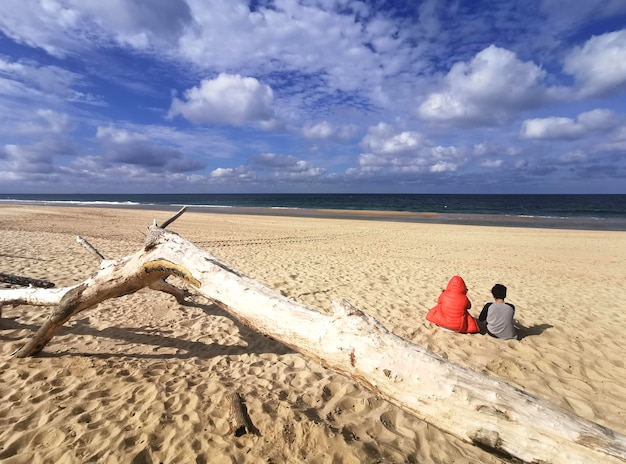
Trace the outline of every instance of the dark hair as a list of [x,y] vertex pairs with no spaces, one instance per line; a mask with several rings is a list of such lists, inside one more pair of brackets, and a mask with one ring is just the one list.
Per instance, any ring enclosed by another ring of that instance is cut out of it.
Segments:
[[497,299],[505,299],[507,294],[507,287],[501,284],[495,284],[493,288],[492,289],[492,295]]

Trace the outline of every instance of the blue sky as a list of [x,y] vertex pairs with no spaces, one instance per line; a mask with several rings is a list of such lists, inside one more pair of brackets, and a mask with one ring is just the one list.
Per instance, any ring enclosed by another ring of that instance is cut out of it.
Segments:
[[453,1],[235,0],[1,0],[0,5],[0,193],[122,193],[377,192],[402,193],[626,193],[626,2],[622,0]]

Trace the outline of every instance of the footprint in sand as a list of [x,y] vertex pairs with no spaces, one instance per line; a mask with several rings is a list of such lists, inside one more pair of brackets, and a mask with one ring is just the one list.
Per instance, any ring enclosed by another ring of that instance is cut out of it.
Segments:
[[489,362],[486,366],[488,370],[500,375],[506,377],[514,379],[520,379],[525,377],[523,371],[514,363],[505,359],[497,359]]

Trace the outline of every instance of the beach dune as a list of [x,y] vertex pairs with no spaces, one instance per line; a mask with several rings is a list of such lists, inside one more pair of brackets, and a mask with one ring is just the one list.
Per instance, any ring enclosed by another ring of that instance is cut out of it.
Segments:
[[[71,319],[38,357],[17,359],[10,356],[42,324],[51,309],[26,306],[3,309],[0,331],[0,462],[210,463],[308,463],[501,462],[497,457],[448,435],[385,402],[352,381],[255,332],[199,296],[183,307],[166,294],[144,290],[104,303]],[[320,312],[329,312],[332,300],[346,299],[381,322],[387,329],[454,362],[517,387],[618,432],[626,434],[626,396],[623,334],[626,324],[622,301],[626,301],[624,257],[626,232],[564,230],[340,219],[186,213],[169,227],[229,265],[281,293]],[[75,235],[83,236],[108,258],[116,259],[133,253],[141,246],[148,223],[167,219],[169,212],[122,209],[0,205],[0,271],[54,281],[58,287],[79,283],[96,270],[99,263],[75,242]],[[509,287],[508,300],[516,305],[522,339],[506,342],[479,335],[461,335],[440,330],[423,318],[453,274],[464,276],[475,316],[490,298],[490,289],[496,281]],[[229,399],[235,391],[243,398],[255,432],[235,438],[229,427]]]

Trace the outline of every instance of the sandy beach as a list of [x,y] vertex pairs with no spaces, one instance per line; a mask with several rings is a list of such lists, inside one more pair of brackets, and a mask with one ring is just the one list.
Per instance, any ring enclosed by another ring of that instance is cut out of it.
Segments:
[[[384,401],[351,380],[240,324],[231,316],[198,295],[183,307],[171,296],[147,289],[103,303],[72,318],[39,356],[23,359],[10,357],[47,318],[51,308],[26,306],[4,308],[0,324],[0,463],[66,463],[499,463],[499,458],[451,436]],[[244,274],[319,312],[329,312],[333,300],[345,299],[379,321],[391,331],[454,362],[514,386],[626,435],[626,331],[626,232],[422,223],[342,218],[200,213],[190,212],[173,222],[171,229]],[[97,270],[99,262],[75,241],[76,234],[85,238],[108,259],[119,259],[140,249],[149,223],[166,220],[171,213],[155,210],[0,205],[0,272],[51,280],[58,288],[79,283]],[[443,331],[424,319],[452,275],[461,275],[467,283],[474,317],[491,298],[490,289],[496,282],[505,284],[522,328],[520,341],[502,341],[478,334],[464,335]],[[229,427],[229,397],[239,391],[257,432],[235,437]]]

